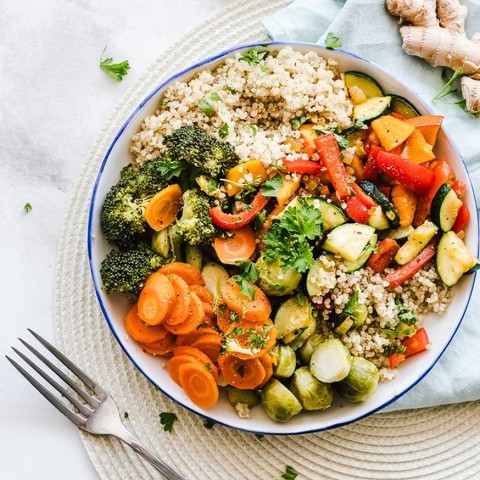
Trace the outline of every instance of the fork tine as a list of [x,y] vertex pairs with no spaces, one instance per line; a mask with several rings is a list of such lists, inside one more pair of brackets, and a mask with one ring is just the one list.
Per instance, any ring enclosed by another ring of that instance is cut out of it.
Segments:
[[[80,402],[76,399],[62,386],[52,378],[25,355],[14,347],[11,348],[33,369],[63,396],[73,404],[83,415],[87,416],[92,413],[92,409],[88,408],[88,406]],[[41,354],[31,347],[29,347],[44,363],[49,362]]]
[[66,383],[79,395],[88,403],[93,407],[99,406],[100,401],[91,395],[90,395],[81,388],[69,377],[56,366],[45,357],[39,353],[36,349],[29,344],[27,342],[20,338],[20,342],[34,354],[38,358]]
[[77,366],[58,350],[46,340],[38,334],[29,328],[27,330],[48,350],[59,360],[76,375],[89,387],[94,391],[104,394],[106,393],[96,382],[87,375]]
[[6,357],[9,361],[31,384],[49,401],[62,413],[72,422],[78,426],[82,426],[86,420],[82,416],[76,413],[71,410],[61,401],[40,383],[23,368],[15,361],[13,359],[6,355]]

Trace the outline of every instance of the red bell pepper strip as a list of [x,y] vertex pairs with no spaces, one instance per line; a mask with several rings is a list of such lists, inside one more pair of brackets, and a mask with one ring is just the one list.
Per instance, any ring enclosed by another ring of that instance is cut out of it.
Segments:
[[398,155],[383,151],[380,151],[376,156],[376,163],[378,168],[395,180],[402,184],[415,193],[422,194],[427,192],[432,186],[434,182],[434,176],[433,171],[419,164],[416,164]]
[[308,174],[315,175],[321,173],[324,168],[322,164],[318,162],[310,160],[297,159],[291,161],[283,160],[283,164],[285,167],[287,172],[294,173]]
[[350,218],[355,222],[364,224],[368,223],[369,217],[369,212],[371,207],[367,207],[359,195],[353,195],[352,196],[348,196],[345,200],[347,206],[345,210]]
[[459,198],[463,193],[465,191],[466,185],[465,183],[459,180],[457,180],[451,185],[452,191],[453,189]]
[[400,247],[396,240],[387,237],[378,243],[374,252],[372,253],[367,261],[367,266],[368,266],[377,273],[381,273],[393,262],[394,258]]
[[347,172],[344,164],[341,158],[340,149],[333,133],[327,133],[315,138],[314,143],[322,163],[326,167],[328,175],[339,199],[344,200],[352,194],[350,177]]
[[445,183],[448,183],[449,178],[452,174],[452,171],[446,162],[442,160],[439,160],[433,170],[434,179],[432,187],[425,194],[418,196],[417,204],[414,217],[412,224],[415,228],[419,226],[429,217],[431,204],[434,197],[440,186]]
[[470,213],[467,206],[464,204],[462,204],[457,215],[457,217],[452,229],[457,234],[464,229],[470,219]]
[[248,210],[233,214],[223,212],[220,206],[216,206],[210,209],[209,213],[213,223],[219,227],[228,230],[233,230],[241,228],[245,226],[255,219],[256,217],[267,204],[269,200],[269,198],[263,196],[261,189],[254,198]]
[[366,207],[370,208],[377,207],[378,205],[357,183],[353,182],[350,185],[353,192]]
[[394,287],[402,284],[409,279],[429,262],[435,255],[439,239],[435,236],[424,249],[415,257],[409,262],[401,266],[385,276],[385,280],[388,282],[390,287]]
[[372,144],[370,147],[366,162],[364,168],[363,175],[364,179],[370,180],[374,182],[377,180],[378,176],[381,172],[379,168],[376,163],[376,157],[379,151],[385,151],[380,146]]
[[396,368],[399,364],[405,360],[405,355],[401,353],[395,352],[394,352],[388,356],[389,361],[389,367],[392,368]]
[[421,352],[427,349],[430,344],[430,341],[426,331],[423,327],[417,330],[412,336],[405,338],[400,342],[406,349],[404,353],[405,357],[411,356]]

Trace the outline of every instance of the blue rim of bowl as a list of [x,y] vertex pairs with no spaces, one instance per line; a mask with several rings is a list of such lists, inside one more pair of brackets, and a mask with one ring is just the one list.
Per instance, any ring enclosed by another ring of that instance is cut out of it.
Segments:
[[[176,73],[160,84],[138,104],[125,121],[115,136],[102,161],[96,177],[91,197],[88,216],[87,245],[90,272],[94,286],[95,293],[101,309],[112,333],[124,352],[139,372],[165,395],[185,409],[210,421],[233,429],[255,434],[274,435],[296,435],[319,432],[337,428],[354,423],[375,413],[390,405],[404,395],[419,383],[431,370],[441,357],[453,339],[464,318],[467,309],[469,305],[477,277],[475,272],[466,303],[456,326],[444,347],[433,360],[428,368],[410,385],[401,392],[379,406],[348,420],[310,429],[303,429],[291,432],[279,432],[259,431],[238,427],[218,420],[183,403],[166,392],[144,371],[128,351],[116,330],[103,301],[101,293],[101,287],[97,281],[97,274],[93,265],[92,233],[93,215],[97,198],[97,191],[103,171],[113,149],[123,133],[144,106],[159,92],[177,79],[196,69],[206,66],[235,53],[257,47],[269,48],[274,47],[309,47],[328,55],[331,50],[316,44],[304,42],[294,42],[272,41],[271,42],[253,43],[232,47],[196,63]],[[357,54],[340,49],[333,50],[344,55],[352,57],[372,66],[390,77],[394,77],[390,73],[375,63]],[[455,145],[444,130],[445,135],[464,166],[475,205],[477,209],[477,201],[470,176],[465,162]],[[432,113],[432,111],[413,89],[404,85],[400,80],[394,80],[413,94],[416,100],[426,112]],[[480,226],[477,222],[477,239],[479,236]],[[479,253],[480,245],[477,241],[477,257]]]

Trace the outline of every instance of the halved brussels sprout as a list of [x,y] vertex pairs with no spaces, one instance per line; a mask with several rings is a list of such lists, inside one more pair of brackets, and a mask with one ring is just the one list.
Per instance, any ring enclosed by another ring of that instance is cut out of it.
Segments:
[[307,338],[299,350],[299,355],[301,360],[303,364],[308,365],[310,362],[312,354],[316,346],[325,340],[323,336],[317,332],[315,332]]
[[334,256],[330,254],[326,254],[319,257],[315,262],[307,274],[306,285],[307,291],[311,298],[321,294],[324,290],[324,289],[329,287],[333,288],[336,283],[336,268]]
[[271,261],[266,261],[261,255],[256,263],[256,266],[260,277],[259,280],[259,285],[266,294],[272,296],[282,296],[292,293],[298,286],[302,277],[303,276],[294,269],[283,270],[280,259],[276,258]]
[[304,410],[308,410],[312,411],[317,410],[324,410],[329,407],[330,407],[333,401],[333,388],[331,384],[322,382],[315,377],[311,372],[309,366],[302,366],[294,372],[290,388],[292,392],[299,400]]
[[258,404],[259,398],[259,394],[257,390],[253,390],[239,389],[228,384],[226,388],[229,402],[232,406],[238,403],[242,403],[252,407]]
[[277,379],[272,378],[262,390],[262,402],[266,412],[270,418],[278,422],[285,422],[302,411],[302,405],[293,393]]
[[270,354],[274,359],[274,366],[273,373],[274,377],[287,378],[291,377],[295,370],[296,366],[296,355],[294,350],[289,346],[285,345],[277,344],[270,350]]
[[227,272],[225,268],[218,264],[213,262],[207,262],[203,267],[201,271],[206,284],[206,288],[213,294],[215,298],[219,298],[221,296],[220,289],[223,284],[227,282],[230,277],[229,273]]
[[358,402],[365,401],[374,394],[377,388],[379,380],[379,372],[376,366],[369,361],[361,357],[353,357],[351,368],[347,376],[342,380],[335,384],[335,388],[343,397],[352,402]]
[[297,295],[297,296],[290,298],[281,304],[275,316],[274,323],[277,330],[277,337],[283,339],[284,343],[288,343],[292,342],[309,327],[314,320],[311,305],[307,298],[301,295]]
[[348,350],[339,339],[328,339],[316,346],[312,354],[310,362],[310,368],[314,376],[321,381],[327,383],[337,382],[345,378],[348,374],[351,368],[352,358]]
[[295,332],[287,336],[282,340],[294,350],[296,350],[301,347],[308,338],[315,332],[317,323],[315,317],[313,317],[310,323],[307,327],[303,329],[299,332]]

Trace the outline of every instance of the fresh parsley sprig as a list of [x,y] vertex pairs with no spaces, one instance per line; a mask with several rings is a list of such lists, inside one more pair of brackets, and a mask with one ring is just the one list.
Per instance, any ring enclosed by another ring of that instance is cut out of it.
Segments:
[[101,56],[99,65],[102,70],[115,80],[119,82],[127,75],[130,67],[128,59],[118,63],[113,63],[113,59],[110,57],[104,59],[103,57],[107,47],[105,47],[103,51]]
[[238,61],[244,61],[252,65],[258,64],[262,61],[266,59],[269,54],[269,50],[260,50],[259,47],[253,47],[245,52],[242,56],[239,57]]
[[162,425],[163,425],[164,431],[171,432],[173,431],[173,425],[174,423],[178,418],[175,413],[171,412],[162,412],[159,414],[161,426]]
[[235,263],[241,269],[241,273],[238,274],[233,277],[235,281],[240,287],[240,292],[246,296],[251,300],[254,299],[256,290],[253,284],[259,280],[259,273],[256,267],[255,263],[249,260],[241,261]]
[[332,32],[328,32],[327,36],[325,40],[325,46],[328,48],[340,48],[342,45],[341,39],[333,34]]
[[282,476],[283,479],[286,480],[294,480],[296,479],[298,475],[298,471],[293,467],[289,465],[287,465],[285,471],[285,472]]

